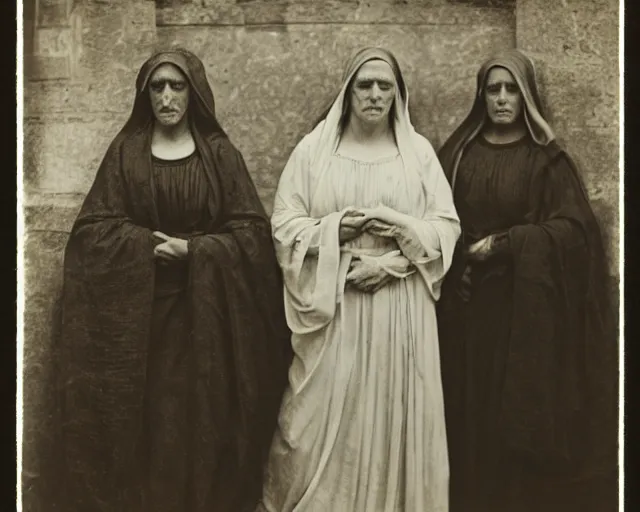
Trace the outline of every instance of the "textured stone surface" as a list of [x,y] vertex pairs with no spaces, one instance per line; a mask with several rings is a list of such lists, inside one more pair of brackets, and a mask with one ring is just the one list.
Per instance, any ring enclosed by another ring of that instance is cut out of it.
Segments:
[[69,22],[68,17],[73,6],[73,0],[36,0],[37,4],[38,20],[38,26],[44,27],[51,26],[65,26]]
[[43,57],[35,55],[30,58],[28,69],[28,73],[31,80],[38,81],[44,81],[66,79],[71,78],[71,64],[69,58],[65,56],[47,56]]
[[452,4],[447,0],[380,0],[370,1],[344,0],[268,1],[203,0],[204,2],[161,4],[165,6],[157,11],[158,26],[181,25],[251,25],[313,23],[359,24],[445,25],[505,25],[512,26],[512,20],[506,21],[513,11],[512,6],[500,8],[482,8],[477,5]]
[[612,0],[517,0],[517,19],[518,45],[532,52],[554,55],[558,58],[565,57],[581,60],[596,58],[617,63],[618,53],[619,2]]
[[52,28],[38,28],[35,34],[34,47],[34,53],[41,56],[67,56],[70,52],[72,34],[70,27],[56,27]]
[[318,24],[294,25],[248,29],[241,27],[158,27],[158,39],[164,45],[178,44],[187,46],[203,58],[216,99],[218,117],[232,139],[244,155],[252,175],[269,211],[279,176],[292,149],[302,136],[311,129],[316,118],[335,96],[345,62],[354,50],[367,45],[382,45],[395,52],[406,75],[411,98],[411,111],[416,128],[438,146],[467,112],[473,94],[475,69],[478,62],[493,50],[515,39],[511,26],[476,26],[436,25],[429,27],[394,25],[379,26]]
[[617,67],[605,66],[598,62],[581,61],[573,63],[564,59],[559,60],[538,58],[536,69],[545,99],[550,120],[557,129],[563,129],[565,125],[577,124],[597,128],[619,128],[619,76]]
[[118,93],[134,82],[139,66],[149,56],[155,41],[155,4],[151,2],[110,2],[80,4],[73,12],[72,17],[75,40],[74,64],[75,74],[83,80],[111,92],[110,110],[116,104],[123,108],[130,98]]
[[71,80],[63,81],[31,81],[26,84],[24,95],[24,115],[29,121],[33,118],[39,119],[48,114],[74,114],[81,115],[110,113],[123,115],[130,112],[134,101],[135,89],[133,82],[126,84],[113,84],[115,88],[111,89],[94,83]]
[[50,116],[28,119],[25,124],[25,138],[30,141],[29,151],[25,153],[25,172],[29,180],[28,188],[44,192],[71,193],[76,192],[87,193],[110,141],[116,134],[126,119],[123,115],[92,114],[83,116]]
[[67,194],[51,193],[44,193],[40,193],[31,195],[24,208],[25,222],[29,227],[29,232],[40,232],[44,233],[51,232],[68,234],[84,199],[85,194],[71,193]]

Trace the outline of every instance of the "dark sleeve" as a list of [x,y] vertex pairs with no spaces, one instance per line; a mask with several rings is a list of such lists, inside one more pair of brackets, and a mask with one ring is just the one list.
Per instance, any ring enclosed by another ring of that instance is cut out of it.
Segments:
[[531,237],[541,238],[540,243],[550,238],[568,248],[584,247],[587,241],[584,230],[583,209],[590,209],[583,196],[580,183],[569,160],[562,154],[534,176],[530,187],[528,219],[529,223],[515,226],[504,232],[495,233],[490,256],[509,256],[517,252],[523,239]]
[[119,269],[132,269],[140,265],[147,266],[153,262],[153,248],[158,242],[154,238],[150,229],[138,225],[134,222],[131,205],[135,198],[130,196],[138,192],[130,189],[124,178],[120,145],[114,142],[108,149],[96,175],[94,182],[85,199],[71,232],[66,251],[66,270],[70,272],[85,270],[95,274],[111,273]]
[[509,230],[509,249],[517,251],[524,239],[531,237],[541,237],[545,239],[551,239],[569,249],[586,246],[587,240],[586,231],[588,218],[591,211],[578,177],[569,159],[564,153],[560,153],[550,164],[537,172],[533,178],[530,189],[529,210],[527,216],[529,223],[524,225],[515,226]]
[[[568,156],[561,152],[548,166],[540,170],[532,183],[527,225],[514,226],[509,231],[509,247],[513,264],[513,287],[510,343],[504,384],[503,415],[506,439],[511,448],[527,454],[542,463],[575,468],[595,465],[596,450],[602,454],[612,446],[610,437],[598,435],[593,417],[612,419],[611,399],[615,377],[612,372],[615,355],[615,335],[606,324],[594,320],[606,315],[606,293],[601,286],[606,277],[606,263],[603,258],[602,243],[594,216],[576,170]],[[607,395],[608,405],[599,399]]]

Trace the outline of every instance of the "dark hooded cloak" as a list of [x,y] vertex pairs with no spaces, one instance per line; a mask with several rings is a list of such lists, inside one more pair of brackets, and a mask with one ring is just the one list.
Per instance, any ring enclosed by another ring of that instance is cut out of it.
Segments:
[[[282,303],[282,283],[272,244],[269,221],[242,158],[216,120],[214,100],[202,62],[187,50],[175,50],[156,54],[141,67],[136,83],[136,96],[131,117],[109,147],[71,231],[65,254],[61,326],[57,353],[60,409],[62,508],[66,512],[131,512],[149,510],[149,450],[163,450],[162,445],[149,445],[147,437],[160,425],[149,424],[149,389],[160,377],[148,375],[149,362],[163,335],[163,323],[178,310],[183,327],[171,342],[185,350],[181,408],[185,416],[179,440],[186,482],[176,493],[185,495],[179,509],[197,512],[252,510],[260,496],[262,468],[276,423],[281,396],[286,382],[290,350]],[[150,148],[153,120],[147,85],[152,72],[164,62],[177,66],[190,82],[189,121],[208,189],[199,229],[187,233],[166,233],[188,239],[188,260],[162,270],[154,258],[154,246],[161,242],[151,233],[163,230]],[[171,491],[172,481],[154,483]]]
[[[590,481],[615,472],[617,455],[617,333],[610,299],[612,295],[600,232],[574,161],[554,140],[554,134],[544,119],[532,62],[520,52],[511,49],[487,61],[477,73],[477,93],[471,112],[440,150],[439,157],[452,188],[463,231],[451,270],[445,281],[438,312],[446,412],[451,459],[452,512],[458,496],[479,500],[469,485],[494,481],[504,495],[495,499],[509,510],[505,496],[523,481],[531,489],[518,497],[521,508],[530,500],[534,510],[551,510],[551,506],[565,505],[564,511],[578,509],[569,495],[536,502],[557,481]],[[487,115],[482,91],[489,71],[496,66],[508,69],[520,87],[528,134],[524,140],[489,151],[481,133]],[[498,212],[512,198],[501,203],[494,199],[513,195],[513,186],[500,189],[497,178],[487,172],[485,181],[468,175],[514,153],[520,144],[520,155],[504,173],[513,183],[520,178],[523,197],[510,211]],[[491,234],[497,235],[496,251],[486,262],[467,262],[463,251],[469,244]],[[474,455],[475,447],[495,447],[494,458],[510,461],[494,473],[487,466],[488,455]],[[473,163],[471,155],[496,155],[504,156]],[[478,405],[478,396],[488,396],[486,409]],[[462,277],[466,270],[472,278],[469,286],[463,284]],[[487,426],[485,439],[477,424],[482,420]],[[460,182],[477,181],[476,191]],[[486,357],[488,362],[481,370],[478,361]],[[617,508],[615,502],[607,502],[607,510]],[[514,464],[524,468],[521,479]],[[473,510],[485,510],[477,500]],[[483,215],[497,217],[486,223]],[[486,391],[471,389],[486,386]]]

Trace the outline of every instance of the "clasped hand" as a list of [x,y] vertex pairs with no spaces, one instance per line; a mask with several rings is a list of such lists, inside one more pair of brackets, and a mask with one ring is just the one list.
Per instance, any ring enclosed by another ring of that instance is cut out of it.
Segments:
[[483,261],[487,259],[492,253],[494,239],[494,235],[489,235],[474,243],[469,246],[466,251],[467,257],[472,260],[479,261]]
[[[393,210],[385,206],[380,206],[373,208],[353,209],[346,212],[341,221],[339,233],[341,243],[354,239],[365,231],[380,232],[388,231],[392,227],[395,220]],[[379,266],[369,261],[354,259],[351,264],[346,280],[348,284],[363,292],[374,293],[389,283],[394,277]]]
[[378,229],[385,229],[397,223],[397,213],[392,209],[383,205],[372,208],[351,209],[346,212],[341,220],[339,231],[340,242],[341,244],[355,238],[364,232],[370,230],[367,228]]
[[354,259],[351,264],[349,271],[346,277],[346,282],[360,291],[370,293],[374,293],[390,282],[394,277],[386,272],[384,269],[372,263],[358,259]]
[[160,261],[158,262],[166,262],[186,259],[188,254],[188,244],[187,240],[171,237],[159,231],[155,231],[152,235],[164,241],[163,242],[154,247],[154,257]]

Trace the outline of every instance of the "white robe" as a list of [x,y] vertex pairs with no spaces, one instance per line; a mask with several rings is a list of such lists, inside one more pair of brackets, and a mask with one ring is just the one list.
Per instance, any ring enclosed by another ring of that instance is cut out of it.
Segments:
[[[400,134],[398,157],[367,163],[340,156],[334,150],[317,157],[327,131],[320,126],[297,145],[281,177],[275,201],[272,223],[278,258],[284,272],[286,309],[295,354],[266,471],[262,506],[270,512],[340,512],[447,512],[449,474],[435,306],[460,230],[449,186],[430,143],[411,129]],[[414,243],[403,247],[385,238],[366,234],[340,248],[338,234],[340,219],[349,207],[373,207],[381,203],[406,215],[410,222],[409,234]],[[407,277],[397,279],[374,294],[360,292],[344,283],[354,248],[377,258],[401,249],[418,271]],[[407,157],[406,147],[413,149],[413,158]]]

